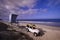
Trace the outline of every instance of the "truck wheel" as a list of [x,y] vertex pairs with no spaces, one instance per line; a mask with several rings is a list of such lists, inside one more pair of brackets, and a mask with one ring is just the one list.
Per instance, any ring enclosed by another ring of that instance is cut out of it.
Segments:
[[29,32],[28,28],[27,31],[28,32]]
[[37,36],[37,33],[34,33],[34,36]]

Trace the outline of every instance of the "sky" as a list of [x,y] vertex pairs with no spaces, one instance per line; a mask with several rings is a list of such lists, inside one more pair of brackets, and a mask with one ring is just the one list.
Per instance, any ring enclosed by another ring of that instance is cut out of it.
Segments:
[[10,14],[17,14],[18,15],[17,19],[60,19],[60,0],[0,0],[0,19],[7,20],[8,19]]

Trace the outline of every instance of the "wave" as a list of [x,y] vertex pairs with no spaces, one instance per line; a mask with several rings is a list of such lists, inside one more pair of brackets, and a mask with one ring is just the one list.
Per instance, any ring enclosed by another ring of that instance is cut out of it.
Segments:
[[60,22],[47,22],[35,21],[19,21],[21,24],[21,22],[25,23],[23,22],[30,23],[39,24],[51,26],[56,26],[60,27]]
[[43,22],[39,21],[41,22],[37,21],[20,21],[18,22],[23,22],[34,23],[55,23],[53,22]]

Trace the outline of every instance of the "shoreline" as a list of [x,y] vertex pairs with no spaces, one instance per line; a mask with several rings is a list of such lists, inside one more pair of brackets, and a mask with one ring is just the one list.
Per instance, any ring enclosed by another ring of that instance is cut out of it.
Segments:
[[[46,28],[54,30],[58,30],[59,32],[60,28],[60,27],[54,26],[45,25],[43,24],[33,23],[31,24],[35,24],[38,28]],[[20,25],[24,25],[25,26],[31,22],[22,22],[18,24]]]
[[60,27],[60,22],[44,22],[32,21],[20,21],[20,23],[30,23],[37,24],[49,26],[58,27]]

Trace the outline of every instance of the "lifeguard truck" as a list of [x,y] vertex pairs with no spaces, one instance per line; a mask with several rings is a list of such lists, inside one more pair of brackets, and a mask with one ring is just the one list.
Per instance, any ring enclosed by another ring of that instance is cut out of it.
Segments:
[[40,32],[40,30],[36,28],[36,25],[32,24],[27,24],[26,28],[28,33],[29,32],[30,32],[34,34],[34,36],[37,36]]

